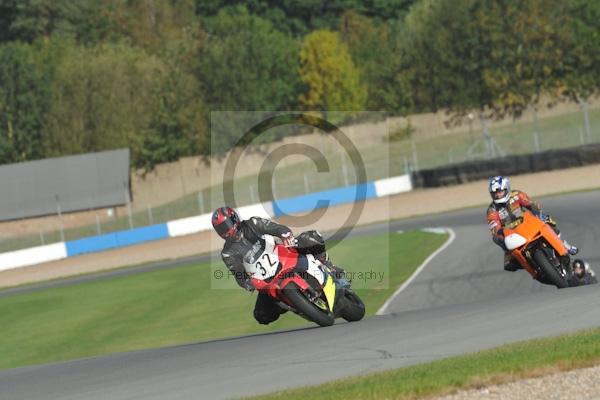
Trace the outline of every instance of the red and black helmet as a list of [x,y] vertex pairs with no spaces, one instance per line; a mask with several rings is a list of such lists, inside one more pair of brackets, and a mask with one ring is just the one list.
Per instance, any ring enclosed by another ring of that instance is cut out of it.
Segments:
[[218,208],[213,214],[212,217],[212,223],[213,227],[218,234],[224,239],[231,238],[235,236],[239,230],[241,225],[241,221],[238,215],[234,209],[227,206]]

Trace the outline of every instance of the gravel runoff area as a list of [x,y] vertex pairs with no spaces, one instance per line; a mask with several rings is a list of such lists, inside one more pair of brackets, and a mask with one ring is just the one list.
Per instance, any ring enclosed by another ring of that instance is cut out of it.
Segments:
[[[97,253],[78,256],[34,266],[0,272],[0,288],[31,283],[53,279],[157,261],[187,257],[218,250],[222,245],[222,241],[212,232],[201,233]],[[483,180],[461,185],[429,189],[421,189],[398,195],[366,201],[356,225],[366,224],[421,215],[444,212],[467,207],[482,206],[482,224],[485,224],[485,206],[490,202],[487,190],[487,181]],[[533,197],[571,191],[600,188],[600,164],[584,167],[522,175],[511,178],[512,187],[522,189]],[[318,211],[304,216],[298,220],[290,218],[280,218],[279,222],[289,225],[294,231],[300,232],[309,226],[299,226],[295,221],[311,221],[309,227],[325,231],[337,229],[346,219],[355,205],[347,204],[330,209],[321,217],[317,216]]]
[[541,377],[520,380],[508,383],[461,391],[451,395],[436,398],[436,400],[472,400],[477,399],[498,400],[585,400],[600,399],[600,366],[555,373]]

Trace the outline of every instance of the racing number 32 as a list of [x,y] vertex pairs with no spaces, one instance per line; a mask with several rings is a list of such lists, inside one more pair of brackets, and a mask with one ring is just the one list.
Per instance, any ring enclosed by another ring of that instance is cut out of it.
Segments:
[[255,266],[257,271],[257,274],[261,275],[261,279],[269,278],[275,274],[278,263],[278,259],[272,260],[271,255],[267,253],[263,253],[257,262],[256,260]]

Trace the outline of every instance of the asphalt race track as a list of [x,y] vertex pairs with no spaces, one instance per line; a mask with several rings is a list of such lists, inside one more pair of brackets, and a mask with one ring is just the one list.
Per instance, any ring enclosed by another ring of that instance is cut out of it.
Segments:
[[[393,231],[439,226],[452,227],[457,238],[430,263],[390,304],[385,315],[373,317],[353,324],[339,324],[329,328],[310,328],[151,350],[120,354],[35,367],[18,368],[0,373],[0,399],[199,399],[216,399],[253,395],[296,386],[319,383],[342,377],[409,365],[497,346],[511,342],[565,333],[600,326],[600,285],[559,290],[536,283],[524,270],[512,273],[502,271],[502,253],[490,240],[483,209],[471,209],[446,214],[360,228],[357,234],[367,234],[386,229]],[[581,248],[580,256],[600,267],[600,192],[586,192],[543,199],[544,212],[554,216],[566,238]]]

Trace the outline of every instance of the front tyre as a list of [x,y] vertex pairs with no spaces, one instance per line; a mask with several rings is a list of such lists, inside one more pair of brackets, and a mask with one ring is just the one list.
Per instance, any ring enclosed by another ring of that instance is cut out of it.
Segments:
[[298,312],[302,314],[312,321],[321,326],[330,326],[334,324],[334,317],[328,313],[325,312],[312,303],[308,299],[298,286],[295,283],[291,282],[284,288],[284,294]]
[[533,257],[535,262],[542,272],[545,278],[545,280],[556,286],[558,288],[565,288],[569,287],[568,281],[559,273],[548,259],[546,253],[541,249],[536,251]]
[[365,306],[362,300],[350,289],[346,289],[344,295],[344,307],[341,316],[344,319],[349,322],[359,321],[364,317],[365,313]]

